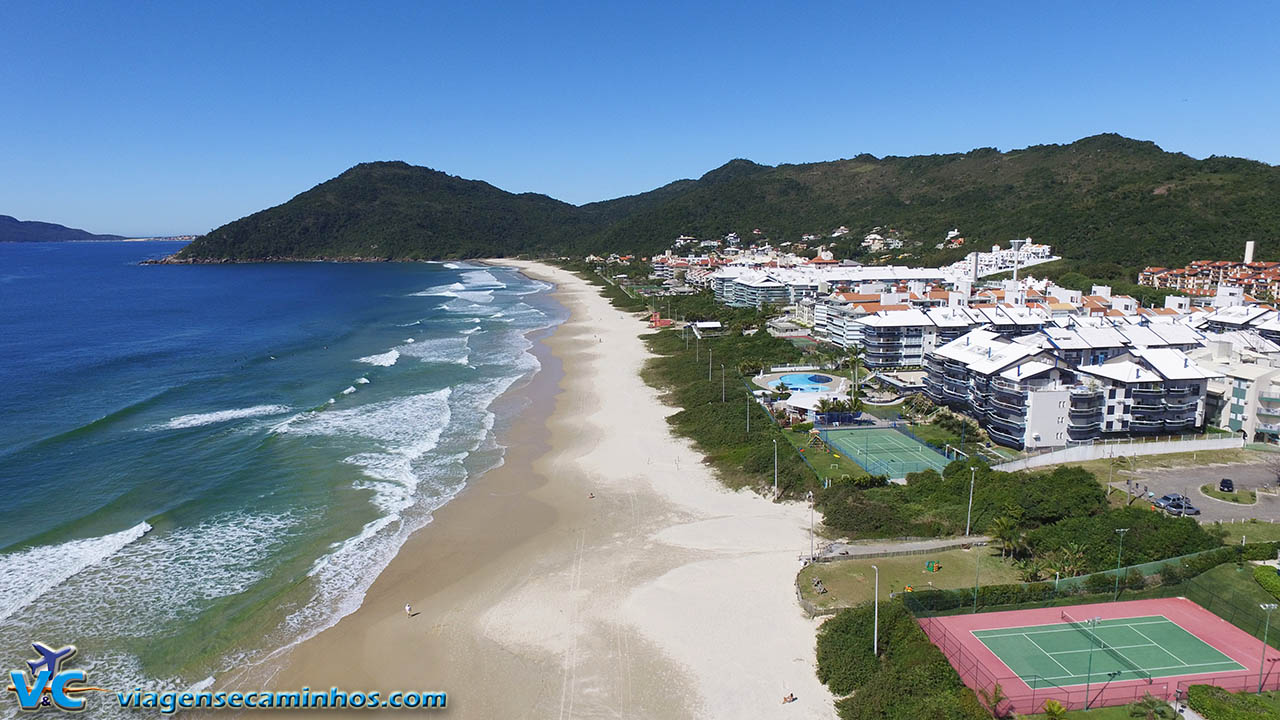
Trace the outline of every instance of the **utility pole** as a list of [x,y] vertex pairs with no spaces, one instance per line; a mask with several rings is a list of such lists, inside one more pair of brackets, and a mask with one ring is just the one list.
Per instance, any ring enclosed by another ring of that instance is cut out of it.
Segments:
[[966,520],[966,526],[965,537],[970,536],[970,525],[975,482],[976,480],[976,467],[971,467],[971,484],[969,496],[967,517]]
[[709,346],[708,363],[708,381],[712,381],[712,352]]
[[778,487],[778,474],[777,451],[777,440],[773,438],[773,455],[774,467],[773,490],[776,498]]
[[1120,570],[1124,535],[1130,528],[1119,528],[1114,531],[1119,535],[1119,547],[1117,561],[1117,565],[1115,581],[1115,589],[1113,597],[1113,601],[1118,600],[1118,594],[1120,578]]
[[723,363],[721,364],[722,374],[722,403],[726,402],[725,401],[725,367]]
[[746,434],[749,435],[750,429],[750,413],[752,398],[749,394],[748,401],[746,407]]

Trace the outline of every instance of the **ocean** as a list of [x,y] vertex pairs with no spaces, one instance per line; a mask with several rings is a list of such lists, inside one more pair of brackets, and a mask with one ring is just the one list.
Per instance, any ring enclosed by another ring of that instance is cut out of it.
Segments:
[[77,666],[87,670],[92,684],[114,690],[202,688],[221,674],[269,661],[272,653],[313,635],[358,607],[368,587],[406,539],[478,474],[503,461],[497,434],[519,404],[493,401],[538,370],[529,335],[563,321],[567,313],[547,295],[550,287],[509,270],[458,263],[352,264],[309,263],[175,266],[138,264],[174,252],[180,243],[0,243],[0,531],[0,667],[24,669],[34,641],[78,645]]

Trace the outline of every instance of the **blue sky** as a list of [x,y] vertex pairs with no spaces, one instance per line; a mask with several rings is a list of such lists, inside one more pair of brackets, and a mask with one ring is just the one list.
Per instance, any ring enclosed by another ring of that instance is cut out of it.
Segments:
[[127,235],[202,232],[293,196],[363,160],[402,159],[519,192],[536,190],[575,204],[641,192],[678,178],[695,177],[737,156],[769,164],[826,160],[864,153],[903,155],[1066,142],[1100,132],[1118,132],[1198,157],[1231,154],[1280,165],[1280,5],[1273,3],[871,3],[499,3],[135,2],[61,3],[0,1],[0,213]]

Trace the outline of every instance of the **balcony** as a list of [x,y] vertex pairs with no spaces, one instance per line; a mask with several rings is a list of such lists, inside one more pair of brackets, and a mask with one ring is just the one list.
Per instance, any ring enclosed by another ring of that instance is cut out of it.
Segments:
[[1160,412],[1166,408],[1162,402],[1152,402],[1145,398],[1140,400],[1135,398],[1134,403],[1130,409],[1135,412]]
[[994,427],[990,427],[988,432],[992,439],[999,444],[1020,449],[1023,447],[1023,437],[1009,434],[1001,431]]
[[1166,394],[1173,396],[1185,396],[1191,394],[1192,390],[1190,387],[1171,387],[1166,390]]
[[1070,393],[1073,399],[1079,398],[1102,397],[1102,390],[1099,388],[1093,388],[1085,386],[1075,386],[1070,389]]
[[989,400],[991,404],[1006,410],[1019,413],[1025,412],[1025,400],[1019,396],[1016,402],[1010,402],[1008,394],[998,392],[990,395]]
[[1145,398],[1150,399],[1152,398],[1162,400],[1164,395],[1164,389],[1161,387],[1144,387],[1140,388],[1133,388],[1131,392],[1136,403],[1139,398]]
[[1024,418],[1003,416],[989,410],[986,414],[990,423],[1001,427],[1007,430],[1012,430],[1021,433],[1026,428],[1026,422]]

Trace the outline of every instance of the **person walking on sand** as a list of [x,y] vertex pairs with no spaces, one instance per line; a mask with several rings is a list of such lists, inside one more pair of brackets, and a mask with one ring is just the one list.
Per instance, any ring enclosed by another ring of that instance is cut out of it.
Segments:
[[412,617],[413,613],[412,614],[412,609],[410,604],[406,603],[404,607],[405,612],[407,617]]

